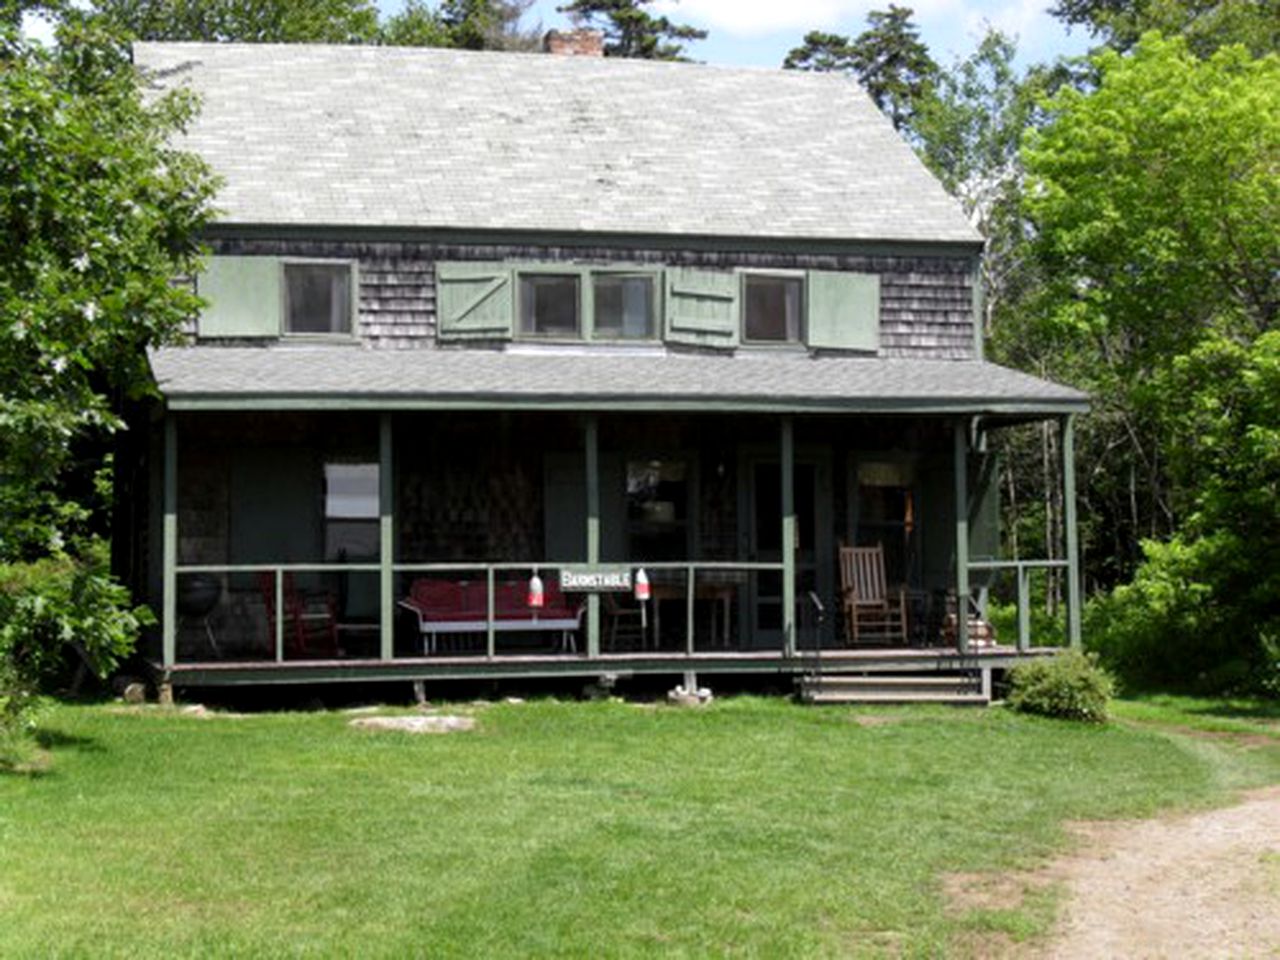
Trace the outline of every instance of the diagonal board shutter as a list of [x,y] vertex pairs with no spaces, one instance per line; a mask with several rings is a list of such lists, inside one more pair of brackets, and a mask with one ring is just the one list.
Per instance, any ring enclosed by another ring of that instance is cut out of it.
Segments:
[[811,348],[852,350],[874,352],[879,347],[879,276],[875,274],[821,271],[809,271],[808,276],[808,343]]
[[512,337],[514,320],[513,272],[509,265],[498,263],[466,262],[443,262],[436,265],[438,332],[440,339],[508,339]]
[[733,272],[672,268],[666,271],[666,339],[672,342],[714,347],[731,348],[737,344],[739,336],[739,276]]
[[198,336],[203,337],[276,337],[280,335],[282,306],[280,262],[275,257],[215,256],[210,258],[206,269],[196,277],[196,291],[207,303],[198,320]]

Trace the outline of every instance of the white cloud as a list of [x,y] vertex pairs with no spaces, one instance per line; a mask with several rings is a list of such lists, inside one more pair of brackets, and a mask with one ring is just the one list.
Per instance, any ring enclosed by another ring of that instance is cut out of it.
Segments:
[[[739,37],[759,37],[778,32],[800,33],[818,29],[855,35],[865,29],[866,14],[873,9],[886,9],[888,0],[655,0],[653,10],[679,22],[690,22],[718,33]],[[964,3],[963,0],[907,0],[917,22],[938,17]]]
[[757,36],[779,31],[806,31],[812,29],[832,29],[850,22],[861,22],[876,0],[757,0],[658,0],[653,6],[654,11],[680,22],[692,22],[716,31],[738,36]]

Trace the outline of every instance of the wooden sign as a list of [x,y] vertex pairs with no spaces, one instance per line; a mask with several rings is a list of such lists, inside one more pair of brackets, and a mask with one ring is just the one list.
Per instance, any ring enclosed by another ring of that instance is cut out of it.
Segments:
[[612,592],[630,592],[633,588],[632,570],[625,567],[589,567],[591,568],[560,569],[560,588],[562,592],[584,592],[589,593]]

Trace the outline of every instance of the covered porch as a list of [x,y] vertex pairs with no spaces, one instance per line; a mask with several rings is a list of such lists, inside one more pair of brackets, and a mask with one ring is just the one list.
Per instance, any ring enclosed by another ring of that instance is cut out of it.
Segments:
[[[976,665],[1001,667],[1031,653],[1028,580],[1038,567],[1057,566],[1067,570],[1067,643],[1079,642],[1071,409],[922,409],[919,402],[878,409],[758,409],[758,401],[691,404],[517,401],[468,404],[362,398],[197,398],[172,391],[154,438],[163,496],[151,527],[163,535],[147,572],[162,624],[151,658],[164,677],[182,684],[275,682],[311,679],[436,679],[660,673],[802,673],[851,665],[863,670],[940,671]],[[989,435],[1007,425],[1051,417],[1059,424],[1068,513],[1060,560],[1001,560]],[[903,603],[903,628],[887,635],[853,635],[843,602],[840,545],[880,548],[886,585]],[[1020,623],[1016,635],[990,638],[981,627],[984,590],[995,571],[1008,571],[1016,581]]]

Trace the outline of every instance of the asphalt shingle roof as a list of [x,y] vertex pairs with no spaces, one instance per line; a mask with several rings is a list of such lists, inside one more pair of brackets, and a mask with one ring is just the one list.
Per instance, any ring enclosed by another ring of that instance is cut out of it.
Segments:
[[1078,391],[991,363],[976,361],[750,355],[734,357],[586,350],[570,352],[528,352],[469,350],[368,350],[354,346],[290,346],[273,348],[196,346],[159,349],[150,358],[161,391],[173,409],[245,405],[267,408],[305,407],[319,400],[340,399],[350,406],[393,407],[561,406],[576,409],[698,409],[956,412],[977,413],[1068,412],[1084,410],[1088,399]]
[[203,155],[226,182],[218,198],[222,223],[425,228],[976,243],[978,236],[957,207],[856,83],[846,77],[786,71],[544,55],[357,46],[138,43],[134,57],[161,89],[186,83],[199,94],[204,105],[182,145]]

